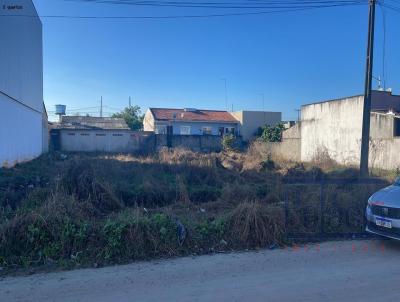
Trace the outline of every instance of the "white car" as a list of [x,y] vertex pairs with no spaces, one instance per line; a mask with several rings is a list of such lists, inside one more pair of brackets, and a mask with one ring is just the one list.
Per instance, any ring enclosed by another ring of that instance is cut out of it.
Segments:
[[400,177],[394,183],[394,184],[375,193],[369,198],[366,213],[367,225],[366,230],[367,232],[394,239],[400,240]]

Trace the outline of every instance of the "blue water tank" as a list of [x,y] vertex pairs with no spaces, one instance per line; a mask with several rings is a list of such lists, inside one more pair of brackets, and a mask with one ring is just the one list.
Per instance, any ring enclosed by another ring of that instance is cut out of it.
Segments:
[[58,115],[66,115],[66,105],[55,105],[55,114]]

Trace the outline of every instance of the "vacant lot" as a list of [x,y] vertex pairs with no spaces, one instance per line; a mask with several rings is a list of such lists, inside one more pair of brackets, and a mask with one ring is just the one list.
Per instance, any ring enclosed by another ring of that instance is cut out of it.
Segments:
[[290,243],[288,233],[358,233],[363,231],[363,213],[369,195],[388,183],[384,181],[362,185],[357,182],[357,171],[338,167],[328,161],[316,163],[321,168],[271,160],[262,145],[255,145],[245,153],[201,154],[183,150],[164,151],[148,156],[119,155],[50,154],[8,170],[0,170],[0,265],[2,273],[21,268],[99,266],[155,258],[277,246]]

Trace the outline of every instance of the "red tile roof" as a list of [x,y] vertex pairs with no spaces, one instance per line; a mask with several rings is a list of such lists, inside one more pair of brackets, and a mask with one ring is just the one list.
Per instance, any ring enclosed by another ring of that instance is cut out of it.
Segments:
[[168,121],[172,120],[181,121],[199,121],[218,122],[239,123],[230,113],[226,111],[206,110],[197,110],[199,109],[193,110],[178,109],[156,108],[150,108],[155,120],[161,120]]

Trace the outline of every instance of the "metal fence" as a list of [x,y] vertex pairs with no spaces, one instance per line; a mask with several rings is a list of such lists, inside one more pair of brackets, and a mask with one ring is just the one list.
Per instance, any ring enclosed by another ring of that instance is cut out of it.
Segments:
[[317,239],[332,238],[364,237],[368,236],[365,232],[365,210],[368,199],[373,193],[390,184],[386,181],[381,179],[371,178],[367,179],[341,178],[339,179],[334,179],[315,181],[316,180],[285,179],[282,190],[282,197],[284,210],[285,228],[289,238],[294,239],[302,239],[309,240],[313,238]]

